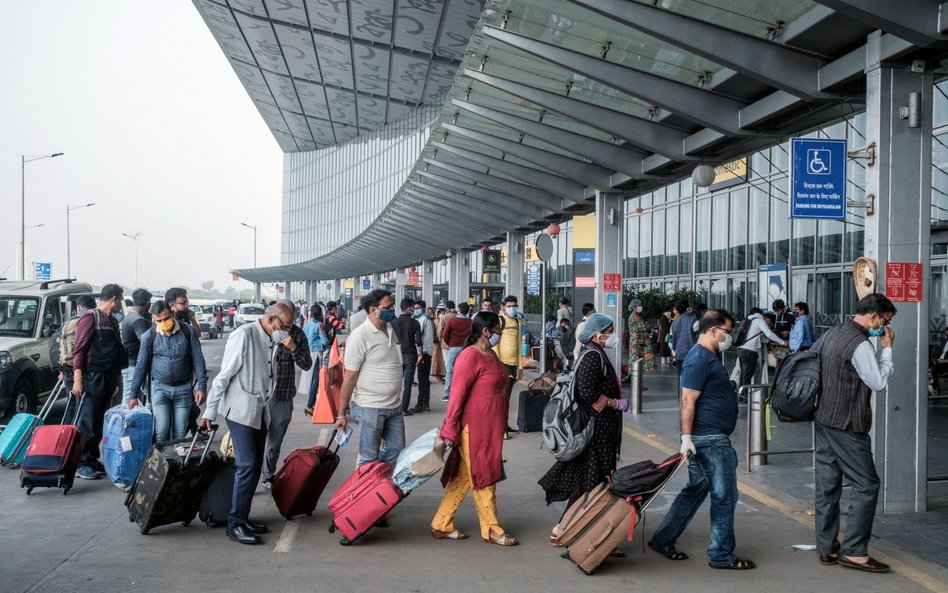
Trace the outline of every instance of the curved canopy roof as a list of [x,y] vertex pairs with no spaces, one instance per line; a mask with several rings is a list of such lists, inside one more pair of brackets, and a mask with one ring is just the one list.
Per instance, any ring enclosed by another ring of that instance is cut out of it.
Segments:
[[[932,68],[944,57],[948,42],[938,27],[938,4],[925,0],[903,0],[897,9],[866,0],[664,0],[654,1],[604,0],[490,0],[479,19],[433,133],[404,185],[379,217],[356,239],[319,258],[298,264],[237,271],[242,277],[258,282],[328,279],[368,274],[444,257],[448,249],[476,248],[482,243],[501,239],[506,231],[535,229],[573,214],[589,212],[596,189],[636,195],[688,175],[696,162],[722,163],[864,108],[864,69],[874,56],[886,61],[924,58]],[[425,214],[433,204],[445,206],[436,217]],[[350,0],[351,9],[364,4]]]

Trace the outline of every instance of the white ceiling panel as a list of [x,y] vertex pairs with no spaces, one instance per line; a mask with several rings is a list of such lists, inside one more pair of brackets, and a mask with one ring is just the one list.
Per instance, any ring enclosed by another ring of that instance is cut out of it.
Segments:
[[230,10],[226,7],[209,0],[198,0],[198,7],[223,50],[229,58],[253,62],[253,55],[247,46]]
[[312,41],[312,37],[309,31],[282,25],[274,25],[284,55],[288,64],[292,76],[296,78],[303,78],[313,81],[321,81],[316,55]]
[[397,0],[397,9],[395,19],[395,31],[394,46],[404,48],[433,54],[442,12],[446,3],[442,0]]
[[447,93],[453,83],[457,73],[458,67],[452,64],[448,64],[437,62],[432,62],[429,68],[428,79],[423,98],[424,102],[428,102],[433,100],[439,96]]
[[265,18],[267,14],[266,10],[263,4],[263,0],[228,0],[229,5],[236,11],[244,12],[250,14]]
[[391,97],[415,103],[420,103],[424,93],[429,64],[427,59],[396,53],[392,57],[391,76],[389,91]]
[[309,25],[306,17],[306,11],[303,0],[265,0],[269,16],[272,20],[287,22],[306,27]]
[[302,112],[302,108],[297,97],[295,86],[290,78],[276,74],[264,72],[265,77],[278,106],[282,109],[289,110],[298,113]]
[[327,31],[339,35],[349,36],[348,6],[345,1],[335,0],[306,0],[310,24],[311,28],[318,31]]
[[340,122],[348,125],[357,126],[356,103],[354,92],[341,90],[330,88],[326,88],[326,93],[328,101],[329,115],[333,122]]
[[303,113],[309,116],[321,119],[328,120],[329,116],[324,88],[320,85],[297,80],[294,82],[302,107]]
[[269,21],[254,18],[237,12],[237,20],[259,64],[263,69],[288,74],[282,53]]
[[348,88],[354,88],[352,68],[351,51],[349,40],[322,35],[315,37],[317,55],[324,82]]
[[483,0],[451,0],[447,5],[447,11],[441,33],[437,41],[436,51],[438,55],[459,59],[463,58],[466,49],[471,39],[472,32],[479,19],[483,9]]
[[351,16],[351,37],[386,44],[391,44],[393,21],[393,0],[350,0],[349,4]]
[[385,95],[388,89],[388,76],[390,51],[383,47],[357,43],[354,45],[356,86],[358,90],[374,94]]
[[359,124],[361,128],[376,129],[383,127],[385,123],[385,115],[386,101],[379,99],[363,96],[358,96],[357,101],[359,120]]

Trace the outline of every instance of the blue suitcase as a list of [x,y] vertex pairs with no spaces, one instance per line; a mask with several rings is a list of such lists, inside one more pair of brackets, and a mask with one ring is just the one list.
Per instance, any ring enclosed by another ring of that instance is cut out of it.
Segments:
[[53,405],[60,395],[66,391],[63,382],[59,380],[50,394],[39,415],[24,413],[16,414],[0,434],[0,464],[13,468],[18,468],[26,454],[30,440],[36,429],[43,424]]
[[147,457],[153,441],[154,429],[154,420],[152,412],[142,405],[129,410],[123,403],[106,411],[103,426],[103,437],[101,445],[102,459],[109,479],[119,487],[125,489],[133,484]]

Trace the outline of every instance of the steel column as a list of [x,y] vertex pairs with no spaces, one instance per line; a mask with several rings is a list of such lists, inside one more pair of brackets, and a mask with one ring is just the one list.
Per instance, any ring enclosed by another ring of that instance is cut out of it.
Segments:
[[[604,274],[623,274],[624,252],[623,230],[624,226],[624,198],[622,194],[596,191],[596,225],[597,231],[595,257],[596,282],[595,297],[596,311],[609,315],[615,323],[615,331],[621,336],[624,327],[623,320],[621,284],[619,293],[606,293],[603,286]],[[617,346],[607,352],[616,370],[621,369],[623,345],[620,337]]]
[[523,304],[525,281],[524,257],[525,245],[525,235],[521,232],[508,232],[506,242],[507,263],[506,268],[506,295],[515,295],[523,308]]

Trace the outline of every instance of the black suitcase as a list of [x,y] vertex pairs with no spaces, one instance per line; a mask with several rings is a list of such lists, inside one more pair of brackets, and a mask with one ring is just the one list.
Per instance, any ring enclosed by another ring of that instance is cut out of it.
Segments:
[[201,500],[198,512],[198,518],[208,526],[222,526],[227,524],[229,514],[231,510],[236,469],[236,461],[231,457],[227,457],[222,460],[214,462],[210,480]]
[[519,404],[517,426],[519,432],[532,432],[541,431],[543,427],[543,419],[544,409],[550,399],[550,391],[544,390],[522,390],[519,395]]
[[[129,521],[137,523],[142,534],[146,534],[155,527],[181,522],[186,526],[195,518],[202,498],[215,468],[219,463],[217,454],[209,451],[217,429],[216,425],[205,440],[198,440],[204,433],[197,432],[193,438],[158,443],[153,446],[145,463],[129,491],[125,501],[129,514]],[[180,448],[187,452],[180,454]]]

